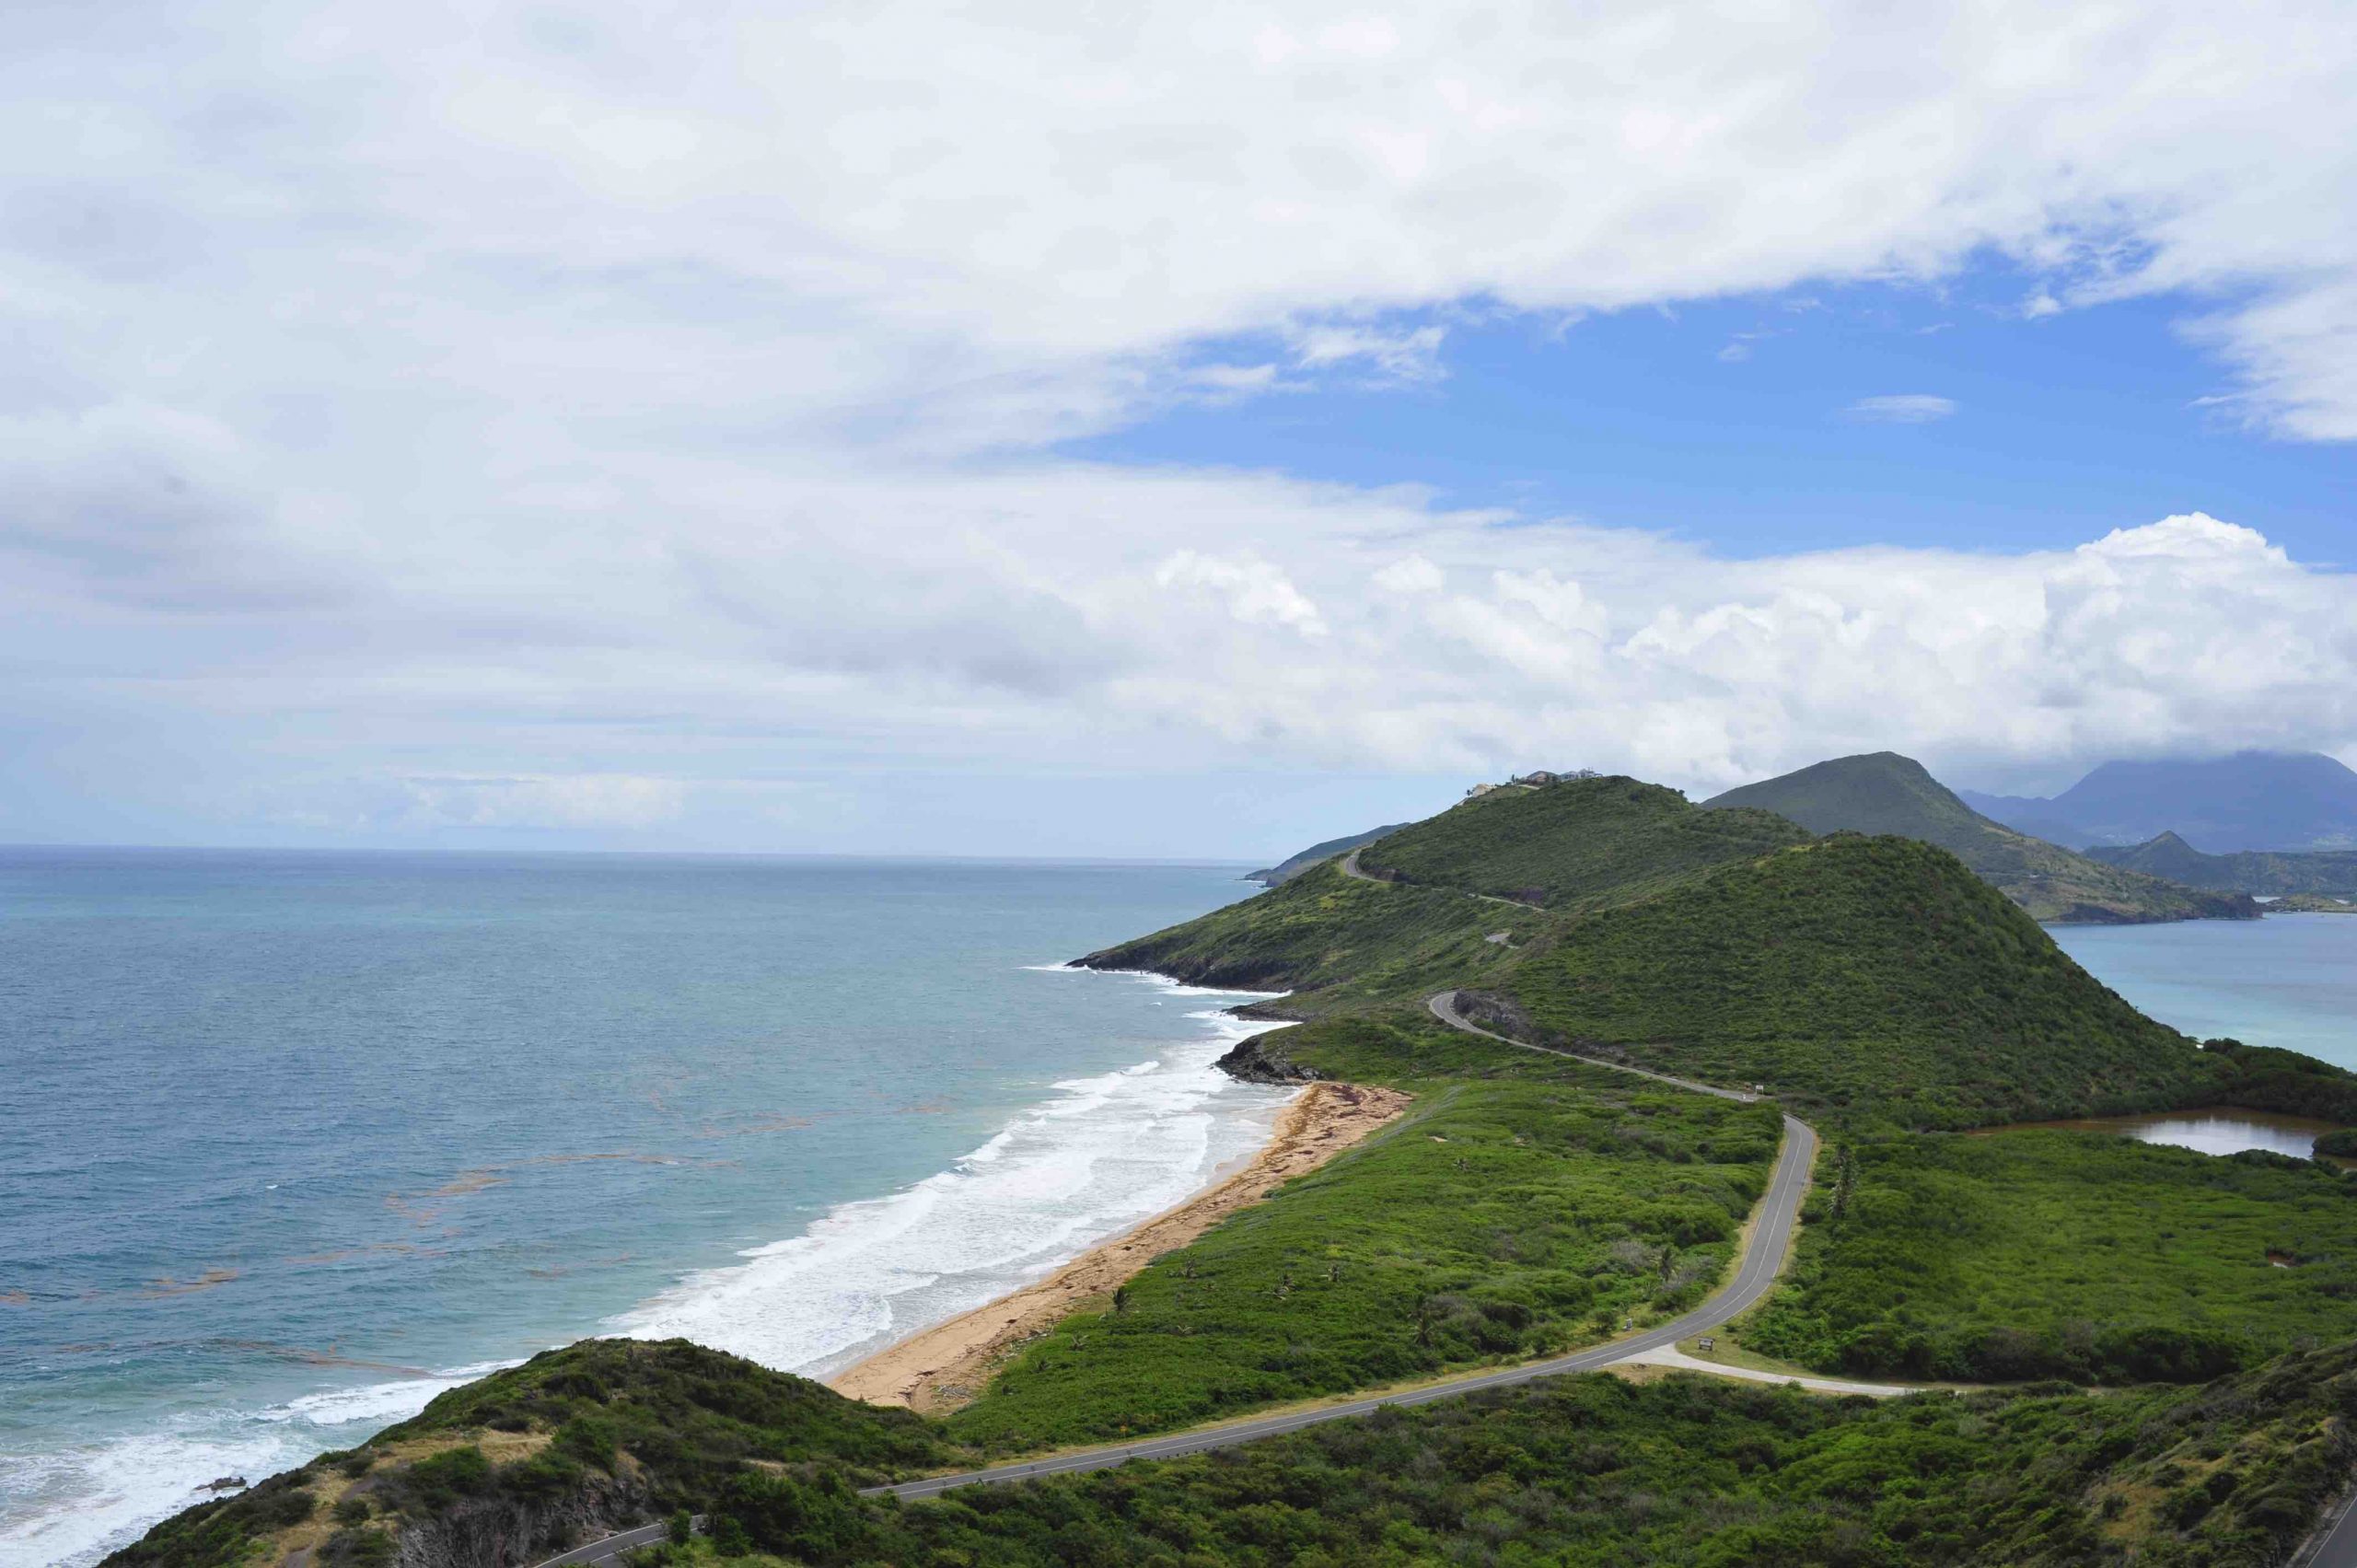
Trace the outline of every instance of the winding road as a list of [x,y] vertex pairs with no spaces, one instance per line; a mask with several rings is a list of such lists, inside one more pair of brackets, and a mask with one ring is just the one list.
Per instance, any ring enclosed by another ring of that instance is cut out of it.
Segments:
[[[1132,1459],[1170,1458],[1247,1443],[1393,1406],[1412,1406],[1546,1377],[1600,1369],[1666,1346],[1740,1315],[1764,1297],[1782,1270],[1814,1162],[1818,1139],[1810,1126],[1786,1114],[1782,1143],[1767,1192],[1756,1210],[1750,1237],[1733,1280],[1698,1307],[1676,1319],[1621,1340],[1553,1359],[1462,1376],[1409,1390],[1380,1394],[1315,1409],[1249,1418],[1222,1425],[864,1490],[862,1495],[923,1499],[962,1486],[1007,1482],[1112,1468]],[[1432,1014],[1448,1026],[1522,1049],[1554,1054],[1718,1098],[1749,1103],[1758,1097],[1516,1041],[1470,1023],[1457,1014],[1455,991],[1429,998]]]
[[[1376,876],[1363,869],[1358,864],[1361,850],[1353,850],[1340,861],[1338,868],[1341,875],[1351,878],[1387,886],[1394,885],[1391,878]],[[1476,892],[1461,889],[1447,889],[1467,897],[1520,909],[1539,910],[1544,906],[1526,900]]]

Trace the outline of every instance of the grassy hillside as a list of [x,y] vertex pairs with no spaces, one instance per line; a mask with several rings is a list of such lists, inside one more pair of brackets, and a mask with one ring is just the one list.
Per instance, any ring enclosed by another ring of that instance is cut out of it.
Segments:
[[[1491,977],[1509,966],[1517,950],[1549,927],[1545,915],[1434,889],[1390,886],[1346,877],[1332,865],[1322,865],[1274,889],[1172,928],[1082,958],[1080,964],[1099,969],[1154,970],[1196,983],[1249,990],[1290,990],[1303,993],[1288,1000],[1287,1012],[1309,1014],[1372,1000],[1409,995],[1456,982],[1460,976]],[[1515,947],[1487,940],[1502,931]]]
[[1810,833],[1765,811],[1701,812],[1676,791],[1620,776],[1569,781],[1534,789],[1501,789],[1387,836],[1360,853],[1361,868],[1418,885],[1450,888],[1539,904],[1557,911],[1578,911],[1653,896],[1713,867],[1806,841]]
[[424,1412],[346,1453],[331,1454],[234,1497],[187,1509],[106,1561],[110,1568],[212,1568],[279,1562],[289,1551],[308,1548],[324,1568],[367,1568],[401,1562],[484,1562],[494,1540],[512,1562],[556,1553],[580,1534],[722,1504],[755,1479],[812,1477],[822,1460],[829,1490],[955,1462],[964,1455],[941,1431],[910,1412],[860,1405],[814,1383],[682,1342],[586,1341],[440,1395]]
[[1455,1365],[1528,1358],[1605,1339],[1622,1318],[1676,1314],[1701,1299],[1723,1275],[1742,1222],[1763,1190],[1782,1136],[1776,1111],[1646,1087],[1622,1076],[1571,1065],[1552,1082],[1410,1083],[1419,1099],[1397,1125],[1188,1246],[1155,1260],[1106,1310],[1073,1316],[1010,1364],[946,1427],[958,1439],[996,1452],[1140,1434],[1228,1417],[1257,1407],[1431,1375]]
[[1289,880],[1324,861],[1341,854],[1399,830],[1404,824],[1390,824],[1365,831],[1321,842],[1289,857],[1273,866],[1248,874],[1245,879],[1260,881],[1265,887],[1273,887]]
[[2357,893],[2357,851],[2278,852],[2247,851],[2223,854],[2203,854],[2172,830],[2133,846],[2093,846],[2085,852],[2090,857],[2114,866],[2169,879],[2195,888],[2268,895]]
[[1707,809],[1762,809],[1780,814],[1817,833],[1849,831],[1911,837],[1947,850],[2041,921],[2119,923],[2202,918],[2252,918],[2258,912],[2248,900],[2232,893],[2194,889],[2114,865],[2106,865],[2003,826],[1974,811],[1911,759],[1886,751],[1821,762],[1781,777],[1727,792],[1706,803]]
[[2263,1154],[2223,1158],[2097,1132],[2025,1130],[1985,1136],[1896,1139],[1829,1155],[1806,1214],[1794,1280],[1743,1331],[1747,1347],[1811,1366],[1879,1376],[2003,1381],[2049,1376],[2107,1382],[2205,1379],[2305,1342],[2357,1335],[2357,1186],[2335,1169]]
[[2207,1080],[2191,1042],[2141,1015],[2067,958],[2037,923],[1945,852],[1910,840],[1841,835],[1726,870],[1661,899],[1579,920],[1506,978],[1508,987],[1540,1026],[1591,1051],[1619,1053],[1638,1063],[1724,1083],[1762,1082],[1797,1099],[1921,1127],[1961,1127],[1994,1121],[2173,1103]]

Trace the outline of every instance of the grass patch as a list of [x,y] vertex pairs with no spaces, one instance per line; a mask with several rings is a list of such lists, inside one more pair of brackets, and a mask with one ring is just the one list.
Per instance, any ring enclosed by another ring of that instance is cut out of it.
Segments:
[[1782,1131],[1773,1109],[1731,1105],[1689,1095],[1506,1082],[1417,1085],[1419,1103],[1394,1127],[1148,1267],[1129,1284],[1118,1310],[1071,1317],[1004,1368],[974,1403],[946,1420],[958,1440],[1000,1451],[1173,1429],[1260,1407],[1422,1376],[1454,1366],[1547,1354],[1608,1336],[1624,1314],[1682,1311],[1714,1287],[1772,1163]]
[[2021,1130],[1985,1136],[1903,1138],[1830,1151],[1822,1159],[1790,1283],[1745,1326],[1743,1342],[1754,1351],[1821,1369],[1865,1376],[1977,1381],[2052,1377],[2108,1382],[2209,1377],[2296,1345],[2357,1334],[2357,1193],[2339,1173],[2270,1155],[2216,1156],[2099,1133]]

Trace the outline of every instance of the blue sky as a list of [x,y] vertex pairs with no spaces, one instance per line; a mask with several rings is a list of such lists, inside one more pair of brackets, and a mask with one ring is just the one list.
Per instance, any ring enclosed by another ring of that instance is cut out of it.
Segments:
[[642,6],[491,2],[459,14],[332,0],[45,9],[0,68],[0,841],[1253,857],[1445,804],[1471,781],[1532,766],[1598,766],[1706,794],[1838,754],[1893,748],[1962,784],[2038,790],[2107,759],[2275,748],[2356,754],[2357,10],[2336,0],[1894,8],[1864,1],[1707,12],[1636,3],[1389,9],[1348,0],[1143,7],[708,4],[692,29]]
[[[2288,441],[2206,401],[2231,389],[2217,360],[2187,341],[2180,325],[2215,311],[2217,301],[2164,295],[2029,319],[2021,307],[2036,289],[2018,269],[1987,257],[1939,286],[1810,285],[1745,298],[1625,309],[1565,321],[1431,311],[1390,319],[1394,331],[1444,325],[1434,375],[1423,380],[1329,378],[1298,391],[1179,410],[1072,446],[1077,454],[1123,462],[1238,465],[1359,485],[1431,485],[1444,504],[1574,516],[1600,526],[1668,531],[1737,556],[1881,543],[2004,552],[2069,548],[2119,527],[2196,509],[2247,522],[2305,561],[2350,564],[2357,552],[2357,465],[2346,445]],[[1956,412],[1921,423],[1866,420],[1849,411],[1864,399],[1913,394],[1948,399]],[[1277,352],[1267,342],[1219,344],[1223,358],[1248,360]]]

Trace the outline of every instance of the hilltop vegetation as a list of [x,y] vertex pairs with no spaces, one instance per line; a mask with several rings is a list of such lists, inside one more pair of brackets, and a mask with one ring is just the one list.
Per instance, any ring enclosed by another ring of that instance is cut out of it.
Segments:
[[936,1428],[909,1411],[879,1409],[843,1399],[820,1385],[683,1342],[586,1341],[440,1395],[419,1415],[344,1453],[329,1454],[239,1495],[186,1509],[106,1561],[122,1568],[222,1568],[244,1562],[274,1563],[289,1549],[311,1549],[326,1568],[374,1568],[403,1562],[473,1562],[487,1540],[503,1541],[511,1562],[561,1551],[577,1530],[721,1506],[749,1510],[782,1487],[811,1483],[827,1495],[846,1496],[855,1484],[955,1462],[962,1452]]
[[1538,788],[1502,788],[1385,837],[1360,853],[1361,868],[1418,885],[1451,888],[1571,912],[1655,896],[1718,865],[1754,857],[1808,840],[1809,832],[1767,811],[1702,812],[1675,791],[1620,775],[1572,780]]
[[2092,846],[2086,854],[2111,865],[2171,879],[2190,887],[2266,895],[2357,893],[2357,851],[2268,852],[2246,851],[2222,854],[2203,854],[2171,830],[2142,842],[2127,846]]
[[2222,1157],[2096,1132],[2024,1130],[1980,1137],[1906,1138],[1848,1147],[1828,1155],[1807,1211],[1792,1282],[1742,1331],[1747,1347],[1805,1365],[1869,1376],[2002,1382],[2048,1376],[2111,1383],[2204,1380],[2304,1342],[2357,1335],[2357,1190],[2338,1170],[2267,1154]]
[[1638,1064],[1720,1083],[1763,1082],[1797,1101],[1912,1127],[1947,1127],[2176,1103],[2204,1079],[2197,1052],[2184,1038],[2144,1017],[2074,964],[2033,921],[1944,851],[1908,840],[1842,835],[1735,867],[1660,899],[1574,922],[1508,978],[1507,986],[1541,1028],[1591,1054],[1618,1054]]
[[1273,887],[1289,880],[1326,860],[1333,858],[1399,830],[1406,824],[1389,824],[1369,830],[1320,842],[1289,857],[1273,866],[1247,874],[1246,880],[1259,881],[1265,887]]
[[1292,990],[1284,1011],[1301,1016],[1355,1003],[1421,993],[1462,975],[1494,975],[1512,961],[1516,949],[1487,938],[1502,931],[1518,947],[1548,928],[1544,915],[1434,889],[1388,886],[1346,877],[1332,865],[1321,865],[1275,889],[1172,928],[1080,958],[1084,966],[1113,970],[1150,970],[1194,983],[1248,990]]
[[1884,752],[1824,761],[1780,777],[1724,793],[1705,803],[1708,809],[1766,809],[1819,833],[1845,831],[1910,837],[1947,850],[2042,922],[2114,923],[2209,918],[2255,918],[2258,912],[2247,898],[2192,889],[2116,865],[2106,865],[2006,827],[1973,810],[1910,758]]
[[1722,1277],[1742,1222],[1764,1188],[1782,1134],[1776,1111],[1669,1091],[1631,1092],[1630,1079],[1572,1067],[1548,1080],[1479,1084],[1406,1080],[1420,1098],[1402,1121],[1184,1248],[1154,1260],[1105,1310],[1074,1315],[1010,1364],[946,1426],[958,1439],[994,1452],[1160,1432],[1281,1402],[1432,1375],[1449,1367],[1550,1354],[1608,1337],[1621,1318],[1674,1315],[1699,1301]]

